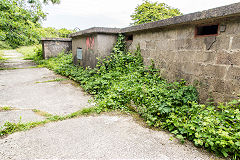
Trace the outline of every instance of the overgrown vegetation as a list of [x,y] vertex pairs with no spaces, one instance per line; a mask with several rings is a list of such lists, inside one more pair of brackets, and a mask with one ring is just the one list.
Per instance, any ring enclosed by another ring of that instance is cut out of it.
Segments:
[[41,45],[34,45],[32,46],[23,46],[18,48],[17,51],[18,52],[22,54],[23,54],[24,58],[24,60],[33,60],[37,57],[36,54],[38,49],[41,49]]
[[69,34],[73,32],[64,28],[59,30],[52,28],[42,28],[41,23],[46,17],[46,13],[43,12],[43,4],[42,2],[46,3],[50,2],[54,4],[58,4],[61,0],[42,0],[44,1],[38,0],[1,0],[0,3],[0,49],[5,49],[16,48],[20,46],[24,46],[29,45],[38,44],[40,39],[43,37],[61,37],[65,38]]
[[59,29],[57,29],[50,27],[46,28],[40,28],[38,29],[39,33],[42,36],[40,37],[55,38],[68,38],[68,35],[74,32],[77,32],[74,30],[69,30],[65,28]]
[[2,63],[6,60],[8,59],[2,56],[4,56],[3,52],[0,51],[0,63]]
[[[198,95],[196,89],[192,86],[187,86],[185,81],[175,82],[169,82],[163,79],[159,73],[159,71],[154,68],[154,64],[148,67],[144,66],[139,48],[133,53],[128,52],[125,48],[124,36],[120,35],[111,55],[100,61],[95,69],[84,68],[73,65],[71,54],[61,54],[57,57],[46,60],[40,60],[36,57],[36,61],[43,66],[47,67],[62,75],[66,76],[75,81],[81,84],[85,91],[95,96],[96,107],[93,111],[99,113],[103,111],[116,110],[120,110],[128,112],[137,112],[143,118],[149,126],[159,127],[167,130],[176,135],[183,143],[185,139],[192,141],[196,146],[205,148],[210,151],[214,151],[216,154],[227,157],[228,156],[236,159],[240,159],[240,100],[235,100],[226,104],[220,104],[216,106],[210,105],[202,105],[198,104]],[[37,54],[39,58],[39,49]],[[73,112],[73,115],[78,114]],[[56,119],[63,119],[58,117]]]

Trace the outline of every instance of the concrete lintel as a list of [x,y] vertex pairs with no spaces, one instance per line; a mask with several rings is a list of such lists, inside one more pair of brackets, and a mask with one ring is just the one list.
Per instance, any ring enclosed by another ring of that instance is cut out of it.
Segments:
[[112,28],[98,27],[95,27],[91,28],[84,30],[74,33],[70,34],[69,37],[74,37],[84,35],[92,34],[96,33],[109,34],[116,34],[121,33],[120,30],[122,29],[118,28]]
[[144,24],[134,26],[130,27],[123,28],[121,31],[123,33],[135,32],[140,31],[151,29],[162,28],[169,26],[188,24],[189,24],[193,23],[197,21],[202,21],[206,20],[223,18],[230,17],[240,16],[240,3],[237,3],[229,5],[220,7],[207,10],[201,12],[197,12],[171,18],[158,21]]
[[127,33],[137,32],[147,30],[152,30],[165,27],[181,25],[190,24],[195,24],[195,22],[203,22],[207,20],[213,20],[233,17],[240,16],[240,3],[235,3],[230,5],[229,5],[211,9],[200,12],[197,12],[193,13],[175,17],[158,21],[139,25],[123,28],[122,29],[118,28],[111,28],[95,27],[71,34],[70,33],[70,37],[74,37],[78,36],[91,34],[98,33],[110,34]]
[[42,38],[41,41],[64,41],[69,42],[67,41],[72,41],[72,39],[70,38]]

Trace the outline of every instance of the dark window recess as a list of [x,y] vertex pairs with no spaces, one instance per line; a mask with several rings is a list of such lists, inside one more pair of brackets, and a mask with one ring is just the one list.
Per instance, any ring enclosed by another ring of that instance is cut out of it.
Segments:
[[210,25],[208,26],[200,26],[196,27],[196,36],[213,35],[219,34],[218,33],[218,27],[219,29],[218,25]]
[[129,35],[126,37],[126,41],[133,41],[133,35]]

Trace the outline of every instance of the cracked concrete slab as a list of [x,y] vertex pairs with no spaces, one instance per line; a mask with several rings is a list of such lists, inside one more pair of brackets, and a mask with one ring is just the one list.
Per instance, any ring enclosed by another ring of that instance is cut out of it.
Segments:
[[[0,106],[9,106],[19,108],[24,108],[26,109],[31,108],[37,109],[48,112],[52,114],[59,114],[63,115],[71,113],[91,105],[87,102],[91,97],[83,92],[83,90],[79,87],[72,85],[71,81],[67,81],[70,83],[62,82],[36,83],[63,77],[57,75],[52,71],[45,68],[30,68],[26,69],[6,70],[0,70]],[[20,60],[24,63],[29,61]]]
[[162,131],[154,131],[143,127],[134,122],[132,118],[127,116],[116,116],[102,115],[97,117],[84,117],[48,124],[43,127],[38,127],[26,132],[21,132],[11,135],[4,139],[0,139],[0,144],[1,148],[0,153],[0,159],[17,159],[15,160],[23,159],[27,160],[28,159],[150,159],[173,160],[207,160],[214,159],[215,157],[194,147],[190,144],[187,143],[183,145],[179,143],[177,139],[169,140],[171,135]]
[[12,110],[8,111],[1,111],[0,114],[0,126],[3,126],[7,121],[10,122],[14,123],[23,122],[23,123],[36,121],[40,121],[45,119],[45,117],[43,117],[34,113],[33,111],[29,110]]

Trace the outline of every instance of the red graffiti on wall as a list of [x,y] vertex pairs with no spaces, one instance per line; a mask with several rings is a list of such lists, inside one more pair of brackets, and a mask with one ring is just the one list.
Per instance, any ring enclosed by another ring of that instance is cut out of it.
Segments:
[[86,43],[87,49],[93,49],[94,45],[94,37],[87,37],[86,39]]

